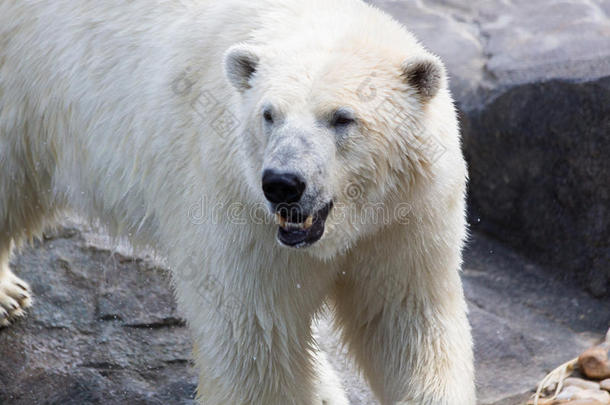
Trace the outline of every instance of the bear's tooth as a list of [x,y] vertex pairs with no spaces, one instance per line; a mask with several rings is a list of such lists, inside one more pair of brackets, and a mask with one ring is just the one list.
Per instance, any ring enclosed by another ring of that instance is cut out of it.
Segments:
[[304,229],[309,229],[313,224],[313,216],[311,215],[309,216],[308,216],[303,226]]
[[282,217],[279,213],[276,213],[275,219],[277,224],[283,228],[287,227],[286,226],[286,219]]

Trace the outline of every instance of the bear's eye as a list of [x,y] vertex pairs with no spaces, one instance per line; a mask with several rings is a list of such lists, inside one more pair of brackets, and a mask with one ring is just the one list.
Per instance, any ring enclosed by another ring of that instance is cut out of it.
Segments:
[[331,125],[336,128],[344,128],[351,125],[355,122],[355,118],[354,114],[351,110],[342,108],[338,110],[334,113],[331,121]]
[[263,113],[263,117],[266,123],[267,122],[268,124],[272,124],[274,120],[273,117],[273,115],[270,109],[265,109]]

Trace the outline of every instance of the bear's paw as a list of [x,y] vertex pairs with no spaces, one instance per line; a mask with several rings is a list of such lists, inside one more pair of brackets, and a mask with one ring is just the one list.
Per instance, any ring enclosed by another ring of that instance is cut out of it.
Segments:
[[10,270],[7,269],[0,271],[0,327],[8,326],[11,322],[25,315],[25,310],[32,305],[32,298],[30,288],[28,284],[16,276]]

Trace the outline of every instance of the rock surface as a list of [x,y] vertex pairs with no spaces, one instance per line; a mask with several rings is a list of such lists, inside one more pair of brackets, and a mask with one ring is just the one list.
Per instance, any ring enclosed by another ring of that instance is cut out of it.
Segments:
[[[556,399],[559,401],[569,401],[571,402],[575,400],[590,400],[597,401],[602,404],[606,404],[610,403],[610,395],[607,391],[603,391],[599,389],[594,390],[592,389],[583,389],[578,387],[572,386],[565,387],[558,395]],[[570,405],[570,403],[565,404]]]
[[442,57],[448,68],[451,77],[454,94],[462,107],[468,110],[481,107],[486,100],[516,85],[559,79],[590,81],[610,75],[610,0],[562,0],[541,0],[534,2],[523,0],[416,0],[412,1],[396,0],[367,0],[372,4],[388,12],[404,24],[432,51]]
[[[177,313],[165,271],[157,265],[153,257],[134,258],[121,248],[113,252],[103,237],[91,231],[68,227],[47,235],[43,241],[15,256],[11,262],[15,271],[32,285],[35,296],[35,304],[28,317],[0,332],[0,404],[192,404],[197,379],[190,363],[190,341],[187,329]],[[511,405],[521,403],[547,371],[575,356],[601,339],[608,325],[607,312],[600,310],[605,303],[568,284],[548,278],[542,270],[515,253],[480,235],[474,235],[466,254],[464,280],[474,334],[480,404]],[[331,331],[329,319],[322,319],[319,329],[319,343],[338,371],[347,389],[351,403],[355,405],[376,404],[366,385],[340,347],[336,335]]]
[[17,274],[30,280],[35,296],[34,307],[23,321],[0,331],[0,404],[151,404],[188,403],[194,392],[196,381],[189,365],[191,348],[187,330],[175,311],[175,305],[164,271],[152,265],[151,261],[123,256],[87,242],[76,228],[64,228],[14,258],[11,263]]
[[610,53],[610,0],[540,0],[535,2],[522,0],[451,0],[409,1],[373,0],[372,3],[389,12],[416,34],[428,48],[442,57],[447,65],[454,94],[461,112],[465,150],[471,172],[470,199],[473,218],[481,218],[480,229],[513,246],[568,280],[574,280],[597,296],[610,296],[610,159]]
[[579,356],[578,361],[581,370],[588,378],[595,379],[605,379],[610,378],[610,370],[609,349],[607,345],[605,346],[599,346],[588,349]]

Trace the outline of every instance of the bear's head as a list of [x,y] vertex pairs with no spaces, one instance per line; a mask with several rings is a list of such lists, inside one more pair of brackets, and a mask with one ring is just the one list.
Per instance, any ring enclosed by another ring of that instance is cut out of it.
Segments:
[[244,43],[236,44],[226,51],[224,63],[226,77],[239,94],[241,119],[245,125],[236,142],[242,154],[240,159],[251,189],[260,201],[265,203],[276,220],[277,239],[281,245],[299,248],[313,246],[309,250],[317,256],[328,257],[348,248],[359,238],[384,226],[408,219],[413,190],[434,171],[434,151],[425,145],[432,137],[429,123],[435,98],[447,98],[444,114],[455,115],[447,90],[445,69],[439,59],[426,51],[413,39],[402,53],[396,43],[383,46],[350,41],[346,44],[336,43],[330,48],[263,46]]

